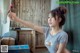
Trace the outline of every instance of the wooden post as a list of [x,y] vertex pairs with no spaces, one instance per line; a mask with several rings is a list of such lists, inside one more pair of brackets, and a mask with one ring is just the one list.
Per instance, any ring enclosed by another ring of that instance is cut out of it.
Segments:
[[35,32],[36,31],[32,30],[32,52],[35,53],[35,47],[36,39],[35,41],[36,35],[35,37]]

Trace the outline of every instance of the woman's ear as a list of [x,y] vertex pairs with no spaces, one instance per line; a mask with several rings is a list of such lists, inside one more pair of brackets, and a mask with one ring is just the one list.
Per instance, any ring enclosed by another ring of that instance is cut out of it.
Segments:
[[63,19],[59,18],[59,22],[61,22],[61,20]]

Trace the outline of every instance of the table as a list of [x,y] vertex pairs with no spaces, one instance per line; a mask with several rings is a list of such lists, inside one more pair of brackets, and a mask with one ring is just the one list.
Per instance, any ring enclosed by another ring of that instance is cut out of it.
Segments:
[[17,31],[17,41],[19,41],[19,35],[20,31],[30,31],[30,32],[32,35],[32,44],[31,51],[34,53],[35,53],[35,42],[36,44],[35,37],[36,39],[35,34],[35,30],[34,30],[30,28],[14,28],[16,29],[11,29]]

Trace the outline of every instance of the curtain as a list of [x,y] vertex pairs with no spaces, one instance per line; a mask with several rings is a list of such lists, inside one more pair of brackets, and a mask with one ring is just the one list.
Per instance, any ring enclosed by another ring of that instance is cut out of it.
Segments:
[[76,3],[70,4],[72,3],[68,4],[70,3],[65,4],[64,2],[64,4],[60,4],[60,6],[65,6],[67,8],[66,21],[65,25],[64,26],[64,30],[67,32],[69,36],[68,35],[69,38],[67,48],[73,53],[80,53],[80,0],[59,0],[59,2],[63,1],[67,1],[71,2],[72,1],[79,2],[79,4],[74,4]]

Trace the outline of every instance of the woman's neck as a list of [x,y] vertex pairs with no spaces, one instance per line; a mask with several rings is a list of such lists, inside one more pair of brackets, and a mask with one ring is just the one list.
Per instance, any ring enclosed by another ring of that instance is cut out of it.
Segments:
[[60,31],[61,29],[61,28],[57,26],[55,27],[51,27],[50,30],[52,33],[56,33]]

